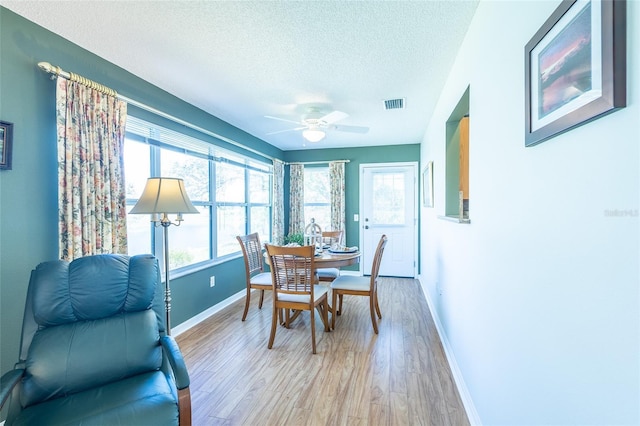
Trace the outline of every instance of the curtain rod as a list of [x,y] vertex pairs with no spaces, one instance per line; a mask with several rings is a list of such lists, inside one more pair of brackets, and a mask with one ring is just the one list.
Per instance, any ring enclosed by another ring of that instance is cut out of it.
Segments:
[[[142,103],[116,93],[117,98],[130,104],[164,118],[197,131],[233,145],[240,148],[248,151],[270,160],[274,160],[274,158],[259,151],[244,145],[232,139],[228,138],[195,125],[176,117],[161,111]],[[71,79],[71,73],[64,71],[58,66],[54,66],[47,62],[39,62],[37,67],[48,73],[60,76],[69,80]],[[87,79],[84,79],[95,84],[99,84]],[[106,86],[100,85],[101,86],[106,88]]]
[[326,161],[321,161],[301,162],[288,162],[284,164],[289,165],[307,165],[324,164],[328,164],[332,162],[340,163],[340,162],[344,163],[348,163],[351,161],[349,160],[330,160]]

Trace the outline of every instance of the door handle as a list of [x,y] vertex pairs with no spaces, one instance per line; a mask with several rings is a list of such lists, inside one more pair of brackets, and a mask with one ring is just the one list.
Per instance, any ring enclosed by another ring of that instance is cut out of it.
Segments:
[[369,227],[370,226],[366,225],[365,224],[364,229],[369,229]]

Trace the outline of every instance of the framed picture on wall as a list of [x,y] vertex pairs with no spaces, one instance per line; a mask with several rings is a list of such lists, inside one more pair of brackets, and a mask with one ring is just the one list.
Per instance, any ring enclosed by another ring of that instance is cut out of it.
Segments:
[[422,176],[423,200],[423,205],[426,207],[434,207],[434,199],[433,176],[433,161],[429,161],[423,171]]
[[626,0],[564,0],[525,47],[525,87],[526,113],[525,146],[532,146],[618,109],[626,106]]
[[8,122],[0,121],[0,169],[11,170],[11,164],[13,129],[13,124]]

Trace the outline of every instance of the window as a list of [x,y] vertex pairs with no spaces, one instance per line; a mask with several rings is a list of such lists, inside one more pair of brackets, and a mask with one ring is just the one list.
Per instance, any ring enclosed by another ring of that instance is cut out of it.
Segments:
[[305,224],[310,223],[312,217],[319,226],[323,230],[331,230],[331,215],[330,190],[329,167],[304,167],[304,210]]
[[[200,214],[185,215],[179,231],[171,232],[169,260],[171,270],[222,258],[241,251],[235,236],[258,232],[262,241],[269,241],[271,233],[271,194],[272,168],[270,164],[262,163],[238,154],[228,152],[208,143],[168,130],[129,116],[124,150],[125,176],[127,184],[127,212],[131,209],[144,189],[147,178],[151,176],[179,177],[184,180],[186,192]],[[153,253],[162,261],[162,240],[161,227],[154,228],[147,215],[128,215],[129,254]]]

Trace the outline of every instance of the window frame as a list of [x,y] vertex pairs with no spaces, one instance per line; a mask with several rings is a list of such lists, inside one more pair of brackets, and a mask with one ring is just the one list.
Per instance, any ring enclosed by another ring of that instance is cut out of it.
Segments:
[[[209,244],[209,259],[170,269],[171,276],[181,276],[237,257],[242,254],[239,246],[233,252],[218,256],[217,210],[219,206],[241,206],[245,212],[244,230],[246,234],[251,233],[251,207],[268,207],[268,236],[262,237],[270,239],[272,231],[273,203],[273,168],[271,164],[237,152],[226,150],[210,142],[185,134],[128,115],[125,136],[125,144],[130,141],[149,145],[150,164],[149,177],[159,177],[161,172],[162,149],[208,160],[209,188],[209,201],[191,200],[194,206],[209,208],[208,236]],[[219,202],[216,198],[216,187],[217,169],[216,164],[227,163],[242,168],[244,172],[244,185],[245,197],[243,202]],[[268,178],[269,193],[267,202],[252,202],[250,198],[251,193],[250,182],[251,171],[267,174]],[[153,255],[157,257],[164,268],[164,250],[162,228],[149,221],[151,232],[150,248]],[[139,198],[128,198],[126,199],[127,215]]]

